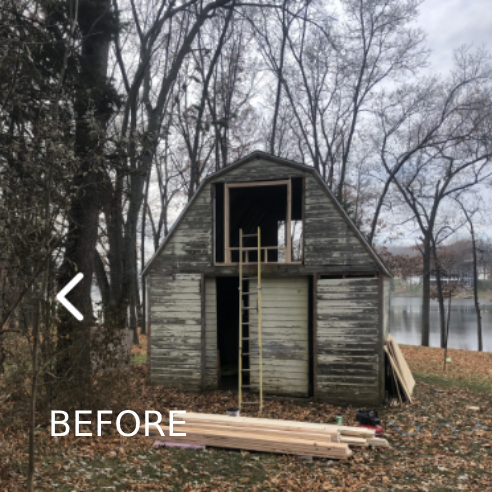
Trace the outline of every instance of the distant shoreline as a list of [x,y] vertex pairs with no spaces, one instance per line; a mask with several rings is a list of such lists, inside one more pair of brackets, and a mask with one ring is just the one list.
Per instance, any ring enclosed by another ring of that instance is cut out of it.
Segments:
[[[412,298],[420,298],[422,297],[421,293],[405,292],[391,292],[391,297]],[[479,294],[479,301],[481,302],[486,301],[486,304],[492,303],[492,291],[486,291]],[[453,297],[453,301],[458,300],[474,300],[473,295],[467,292],[466,295],[460,295]]]

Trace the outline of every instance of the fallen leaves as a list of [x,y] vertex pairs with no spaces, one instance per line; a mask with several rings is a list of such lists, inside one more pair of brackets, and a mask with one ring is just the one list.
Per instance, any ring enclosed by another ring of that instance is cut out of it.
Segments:
[[[377,409],[385,428],[385,435],[393,446],[392,450],[355,448],[353,458],[344,462],[316,459],[311,461],[287,456],[214,449],[201,451],[166,448],[152,449],[153,441],[143,436],[121,437],[112,427],[101,437],[76,437],[72,435],[55,439],[51,437],[49,427],[45,424],[37,430],[37,489],[42,490],[116,490],[224,491],[229,490],[288,491],[473,490],[492,490],[491,468],[492,456],[490,433],[492,419],[486,411],[469,410],[469,406],[485,409],[490,408],[491,394],[485,392],[477,393],[455,386],[444,387],[437,384],[425,384],[418,375],[414,406],[392,407],[387,406]],[[165,414],[170,408],[199,412],[225,413],[226,409],[236,404],[236,395],[231,392],[212,392],[196,395],[158,386],[147,386],[145,367],[132,367],[131,385],[128,389],[128,407],[142,416],[145,410],[158,410]],[[16,429],[4,420],[2,432],[5,438],[0,443],[0,491],[24,490],[27,455],[26,430]],[[348,425],[355,423],[356,408],[331,406],[327,404],[273,399],[266,402],[263,417],[334,423],[336,415],[340,414]],[[473,371],[486,381],[492,379],[487,366],[492,360],[489,354],[479,354],[462,351],[451,351],[452,362],[447,377],[448,382],[465,383],[458,369]],[[441,364],[442,356],[441,349],[402,346],[402,350],[412,370],[418,374],[442,376]],[[403,432],[409,433],[421,426],[421,431],[413,437],[402,437],[393,426],[387,424],[387,419],[393,420]],[[449,427],[442,427],[437,435],[433,435],[438,426],[446,421],[460,431],[457,437]],[[470,433],[477,423],[477,416],[488,431]],[[133,350],[142,352],[146,347],[139,345]],[[243,414],[256,416],[257,412],[251,410]]]

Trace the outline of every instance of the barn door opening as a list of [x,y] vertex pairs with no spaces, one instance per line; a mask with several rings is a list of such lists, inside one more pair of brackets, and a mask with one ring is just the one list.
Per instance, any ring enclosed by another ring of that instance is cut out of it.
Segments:
[[238,386],[238,359],[239,337],[239,306],[238,297],[239,277],[216,277],[217,301],[217,335],[218,361],[218,372],[220,372],[219,389],[228,390],[237,390]]

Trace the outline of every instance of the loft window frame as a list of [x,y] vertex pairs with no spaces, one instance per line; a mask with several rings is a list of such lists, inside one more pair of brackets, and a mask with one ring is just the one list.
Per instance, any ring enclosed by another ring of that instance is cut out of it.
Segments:
[[[214,262],[215,265],[226,266],[237,265],[239,262],[232,262],[231,258],[230,235],[230,189],[233,188],[259,187],[264,186],[287,186],[286,221],[286,233],[285,258],[285,262],[274,262],[262,261],[262,263],[279,264],[294,264],[296,265],[303,264],[303,260],[299,261],[292,261],[292,243],[291,232],[292,200],[292,181],[289,179],[265,181],[241,182],[224,182],[224,262]],[[302,219],[304,229],[304,216]],[[267,261],[267,255],[265,252],[265,258]]]

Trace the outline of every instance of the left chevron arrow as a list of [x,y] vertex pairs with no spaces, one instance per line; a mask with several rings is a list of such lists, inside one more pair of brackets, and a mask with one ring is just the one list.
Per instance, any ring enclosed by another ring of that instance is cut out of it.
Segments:
[[64,297],[83,279],[84,275],[83,273],[79,273],[57,294],[56,298],[78,321],[82,321],[84,318],[82,314]]

